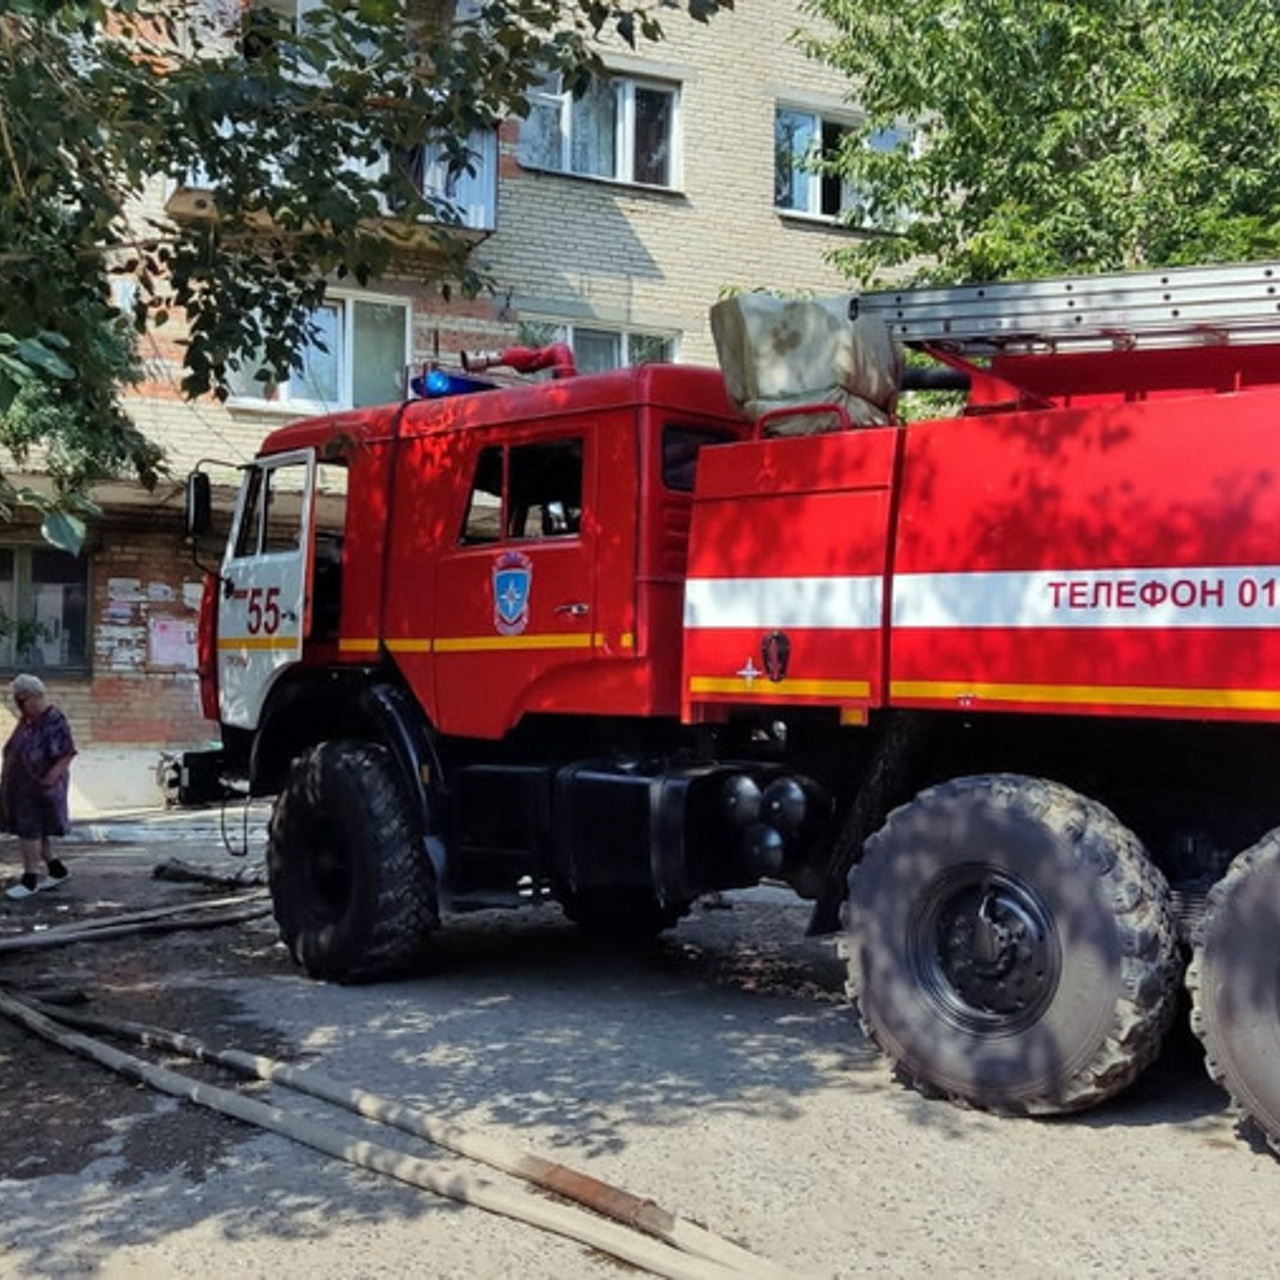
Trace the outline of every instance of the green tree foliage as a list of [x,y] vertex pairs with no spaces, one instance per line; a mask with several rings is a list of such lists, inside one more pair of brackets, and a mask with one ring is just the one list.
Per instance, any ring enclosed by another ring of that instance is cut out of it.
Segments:
[[[0,0],[0,427],[0,441],[21,457],[36,444],[46,449],[63,508],[73,508],[93,479],[123,471],[154,480],[160,459],[121,411],[119,392],[139,372],[131,342],[121,340],[121,318],[136,329],[185,317],[184,392],[224,394],[227,372],[250,360],[285,378],[311,328],[308,318],[332,280],[367,281],[395,267],[450,287],[475,288],[453,214],[413,180],[415,147],[442,146],[456,171],[468,165],[470,131],[527,111],[526,92],[548,70],[583,85],[594,65],[594,37],[611,30],[630,42],[661,38],[660,10],[683,10],[702,22],[733,0],[481,0],[456,24],[453,0],[378,0],[327,0],[317,7],[230,0],[72,0]],[[189,184],[193,174],[216,195],[216,218],[183,222],[134,215],[149,183]],[[443,235],[429,261],[411,253],[423,217],[440,223]],[[111,279],[129,279],[127,317],[112,305]],[[0,486],[0,509],[35,498]]]
[[[855,219],[879,231],[844,253],[842,265],[865,283],[898,266],[927,262],[921,274],[944,280],[974,280],[1250,259],[1275,253],[1280,236],[1280,26],[1272,0],[807,0],[807,14],[822,21],[800,38],[812,54],[849,75],[852,96],[867,112],[865,125],[847,138],[836,164],[863,198]],[[913,142],[882,151],[871,144],[889,128],[912,128]]]

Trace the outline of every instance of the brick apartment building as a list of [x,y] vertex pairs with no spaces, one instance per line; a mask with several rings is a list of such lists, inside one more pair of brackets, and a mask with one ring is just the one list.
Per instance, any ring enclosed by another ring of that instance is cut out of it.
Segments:
[[[681,14],[663,15],[666,41],[634,51],[616,41],[603,51],[611,78],[576,103],[549,82],[535,98],[530,117],[471,140],[478,164],[448,191],[476,237],[471,261],[495,283],[491,294],[447,305],[411,279],[388,278],[365,290],[334,289],[321,317],[330,353],[309,352],[306,372],[273,389],[246,380],[227,403],[182,401],[176,331],[159,330],[143,340],[149,378],[129,404],[140,429],[167,449],[174,482],[151,495],[119,484],[98,494],[105,513],[81,558],[43,547],[35,530],[7,528],[0,544],[0,603],[10,617],[34,617],[42,624],[21,665],[39,670],[73,720],[83,755],[73,775],[80,811],[155,801],[160,754],[209,743],[217,728],[200,717],[193,640],[200,575],[182,538],[182,479],[194,462],[211,458],[221,511],[232,508],[236,464],[249,460],[266,431],[304,414],[400,398],[410,371],[437,356],[447,365],[462,350],[558,340],[569,342],[583,371],[654,359],[714,364],[707,309],[728,288],[829,294],[848,287],[824,256],[854,233],[834,220],[850,194],[810,173],[795,159],[811,146],[830,144],[854,117],[842,79],[805,58],[787,39],[800,20],[795,0],[755,0],[702,26]],[[156,185],[147,213],[187,216],[199,192]],[[13,634],[0,638],[0,667],[16,670]],[[428,161],[423,181],[441,180]]]

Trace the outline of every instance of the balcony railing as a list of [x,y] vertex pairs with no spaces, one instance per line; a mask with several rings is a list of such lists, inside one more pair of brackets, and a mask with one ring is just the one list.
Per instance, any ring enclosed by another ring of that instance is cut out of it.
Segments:
[[[476,235],[466,237],[478,239],[496,228],[497,148],[495,131],[478,131],[469,137],[470,169],[451,173],[441,148],[419,147],[405,160],[406,167],[424,195],[441,202],[456,214],[456,224],[447,218],[419,220],[428,238],[446,226]],[[172,218],[184,221],[205,221],[217,218],[216,183],[200,165],[173,188],[166,201],[166,210]],[[343,166],[374,181],[386,175],[390,160],[389,156],[371,164],[348,159]],[[381,197],[382,215],[389,220],[395,216],[386,197]]]

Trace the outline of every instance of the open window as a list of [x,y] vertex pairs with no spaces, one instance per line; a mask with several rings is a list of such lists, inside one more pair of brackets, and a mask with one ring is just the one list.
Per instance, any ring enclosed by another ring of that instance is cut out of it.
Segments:
[[823,171],[822,165],[835,159],[849,130],[847,123],[826,118],[817,112],[779,105],[775,112],[775,207],[789,212],[824,218],[837,218],[851,202],[851,193],[840,174]]
[[502,503],[504,480],[504,450],[499,446],[489,446],[482,451],[476,469],[464,519],[461,540],[466,545],[481,545],[499,541],[502,535]]
[[233,553],[237,559],[297,553],[301,547],[306,475],[306,463],[293,463],[269,469],[257,468],[250,471]]

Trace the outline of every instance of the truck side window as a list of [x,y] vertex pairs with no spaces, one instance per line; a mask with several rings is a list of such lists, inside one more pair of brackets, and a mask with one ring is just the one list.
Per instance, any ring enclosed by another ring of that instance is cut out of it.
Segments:
[[237,558],[256,556],[259,550],[261,518],[261,503],[263,471],[256,467],[249,471],[246,482],[246,490],[241,519],[237,533],[234,554]]
[[495,542],[500,539],[502,531],[503,452],[501,446],[489,446],[482,451],[477,466],[464,519],[461,539],[464,544],[472,545]]
[[295,462],[276,466],[255,466],[247,472],[242,516],[236,535],[234,554],[238,559],[265,555],[295,553],[301,548],[307,473],[306,464]]
[[511,447],[510,452],[508,520],[507,535],[515,540],[577,536],[581,525],[583,476],[583,440],[577,438]]
[[663,482],[668,488],[682,492],[693,492],[697,457],[703,445],[729,442],[736,438],[730,433],[709,428],[668,424],[663,427],[662,442],[662,468]]
[[306,476],[305,464],[291,464],[273,468],[265,474],[266,511],[262,547],[263,554],[295,553],[302,545],[303,494]]

